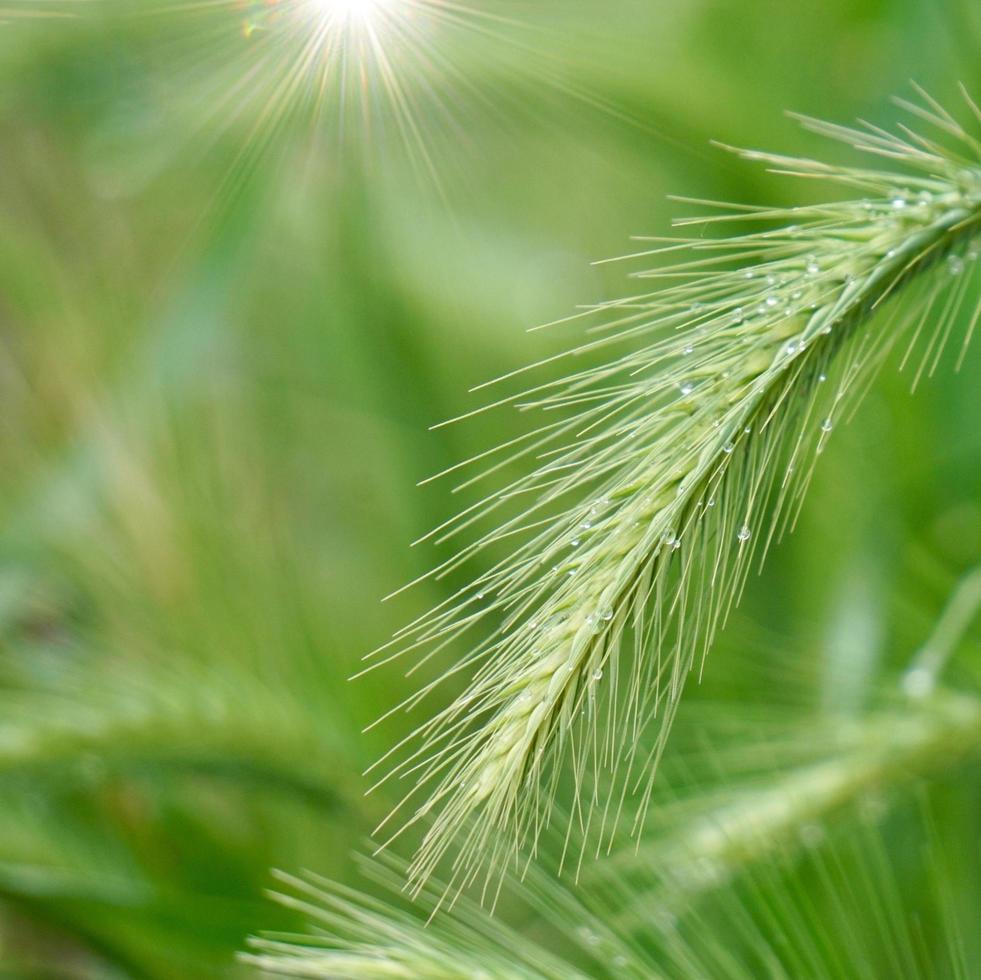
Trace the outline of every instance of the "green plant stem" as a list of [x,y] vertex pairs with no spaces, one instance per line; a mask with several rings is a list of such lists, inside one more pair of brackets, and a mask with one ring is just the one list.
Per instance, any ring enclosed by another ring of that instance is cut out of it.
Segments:
[[915,655],[903,678],[903,689],[910,697],[917,698],[927,696],[934,690],[937,680],[981,608],[981,563],[960,579],[931,635]]

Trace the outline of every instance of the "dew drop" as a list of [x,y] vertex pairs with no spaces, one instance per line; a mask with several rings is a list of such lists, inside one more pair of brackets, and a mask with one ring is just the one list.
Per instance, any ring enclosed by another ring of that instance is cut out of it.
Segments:
[[690,355],[694,352],[694,348],[691,344],[682,349],[682,355]]
[[723,452],[728,455],[734,451],[735,447],[734,442],[728,442],[723,448]]
[[827,379],[827,375],[823,373],[821,373],[818,377],[818,381],[821,383],[825,382]]
[[601,618],[603,621],[608,622],[612,620],[614,615],[612,609],[606,609],[601,612]]
[[679,390],[682,396],[686,397],[692,394],[695,389],[694,383],[687,381],[679,385]]
[[740,306],[732,311],[732,321],[734,325],[741,325],[745,320],[745,315],[743,310]]
[[591,675],[593,681],[597,682],[601,680],[603,676],[603,670],[599,668],[595,669]]
[[810,824],[804,824],[799,831],[799,836],[802,844],[809,849],[814,849],[820,846],[824,841],[826,836],[823,828],[819,824],[814,823]]
[[765,301],[766,307],[773,308],[779,305],[780,299],[775,295],[771,294],[766,297]]
[[807,260],[805,268],[806,273],[811,276],[815,276],[821,272],[820,266],[816,260],[812,257]]
[[751,537],[752,532],[748,525],[743,525],[736,536],[738,540],[743,543],[749,540]]
[[831,418],[826,418],[823,422],[821,426],[821,430],[826,433],[830,433],[833,429],[833,422]]
[[902,679],[902,687],[907,696],[918,699],[927,696],[932,692],[934,685],[933,673],[924,667],[914,667],[906,672]]
[[949,274],[955,277],[961,274],[964,268],[964,260],[958,255],[950,255],[947,259],[947,269]]
[[867,825],[874,825],[879,823],[885,815],[887,810],[887,805],[881,796],[871,792],[866,794],[859,804],[859,816]]
[[690,881],[697,886],[706,886],[719,881],[723,873],[723,869],[718,862],[708,857],[701,857],[692,862],[688,875]]
[[897,211],[905,209],[907,205],[907,202],[905,198],[901,196],[896,196],[891,201],[891,207]]

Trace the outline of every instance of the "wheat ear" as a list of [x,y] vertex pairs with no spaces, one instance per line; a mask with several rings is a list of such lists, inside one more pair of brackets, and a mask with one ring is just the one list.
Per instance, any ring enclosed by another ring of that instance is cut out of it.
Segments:
[[[981,228],[981,143],[956,119],[921,91],[922,102],[902,105],[939,134],[934,140],[903,125],[895,135],[867,123],[853,129],[802,118],[806,127],[880,159],[876,168],[848,168],[758,152],[736,151],[779,172],[832,182],[862,197],[797,208],[732,207],[677,223],[694,232],[652,249],[669,260],[647,276],[660,288],[602,308],[592,338],[574,353],[611,351],[605,362],[504,401],[550,413],[548,424],[502,450],[504,459],[535,458],[535,469],[439,530],[445,538],[521,500],[527,504],[434,572],[444,576],[487,547],[514,540],[512,553],[467,588],[395,636],[384,661],[412,650],[432,654],[493,616],[492,635],[473,643],[456,668],[473,672],[468,688],[396,751],[388,773],[410,780],[402,828],[423,820],[427,832],[410,870],[410,886],[419,889],[452,851],[451,891],[484,876],[485,893],[507,860],[534,846],[549,816],[560,773],[569,772],[573,791],[572,820],[602,843],[615,826],[627,792],[639,794],[636,822],[642,821],[656,767],[687,676],[697,666],[741,591],[748,569],[794,521],[815,462],[833,427],[852,407],[875,367],[901,342],[920,357],[914,380],[935,369],[965,302],[970,303],[964,348],[978,320],[976,239]],[[708,233],[727,224],[747,227],[745,233],[713,238]],[[965,91],[970,127],[977,128],[981,113]],[[436,682],[402,705],[409,709],[433,689]]]

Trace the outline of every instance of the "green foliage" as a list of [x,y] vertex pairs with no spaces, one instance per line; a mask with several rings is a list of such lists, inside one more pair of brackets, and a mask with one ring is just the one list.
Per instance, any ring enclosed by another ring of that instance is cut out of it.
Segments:
[[[786,209],[821,206],[828,194],[708,146],[711,138],[854,166],[855,154],[781,121],[786,108],[837,121],[862,116],[894,131],[903,114],[886,101],[912,77],[953,107],[958,79],[977,94],[977,13],[972,5],[869,0],[782,4],[490,0],[450,21],[427,12],[390,52],[403,101],[370,68],[365,98],[352,61],[343,95],[313,59],[297,74],[307,34],[243,29],[248,4],[112,0],[0,1],[0,513],[0,976],[202,978],[255,975],[255,964],[236,958],[250,934],[271,931],[251,953],[276,972],[304,963],[314,975],[398,975],[417,966],[507,976],[618,975],[622,955],[640,976],[830,976],[977,974],[977,776],[973,720],[981,647],[976,621],[956,611],[981,552],[978,344],[909,394],[911,375],[885,370],[851,426],[837,421],[796,528],[752,577],[698,684],[689,684],[659,768],[641,842],[625,839],[636,805],[596,862],[573,812],[568,847],[558,825],[542,833],[538,863],[512,868],[493,919],[468,897],[422,928],[442,892],[437,879],[397,912],[404,865],[387,853],[366,879],[349,856],[409,786],[384,786],[365,798],[365,768],[466,687],[462,672],[410,712],[361,730],[467,657],[468,645],[454,642],[406,678],[393,666],[347,684],[365,651],[493,569],[511,547],[503,540],[383,606],[377,600],[447,557],[433,542],[404,547],[480,500],[482,487],[410,486],[532,428],[523,413],[495,412],[427,435],[426,426],[474,409],[463,389],[541,360],[541,384],[559,383],[573,362],[547,359],[582,342],[577,322],[526,335],[523,329],[623,294],[623,268],[589,262],[625,251],[630,235],[662,231],[679,212],[667,192]],[[288,874],[290,904],[268,902],[271,868]],[[498,472],[502,484],[528,477],[531,467],[517,459]],[[575,369],[598,370],[603,351],[582,351]],[[965,336],[968,305],[950,336]]]

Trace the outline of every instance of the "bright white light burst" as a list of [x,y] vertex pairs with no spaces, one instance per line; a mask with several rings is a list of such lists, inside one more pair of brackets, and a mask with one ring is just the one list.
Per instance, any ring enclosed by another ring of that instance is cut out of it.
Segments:
[[471,106],[459,97],[462,91],[485,100],[465,73],[477,52],[476,40],[497,39],[502,28],[514,29],[517,23],[470,6],[471,0],[190,0],[190,6],[223,6],[239,12],[249,61],[238,82],[225,86],[225,99],[230,103],[244,91],[261,104],[255,119],[256,138],[271,141],[274,127],[301,105],[327,124],[335,145],[372,149],[385,145],[393,137],[404,144],[419,174],[441,190],[442,178],[431,150],[438,134],[457,147],[468,124],[466,116]]
[[310,6],[317,15],[332,23],[337,23],[369,25],[372,21],[389,12],[398,5],[399,0],[309,0]]

